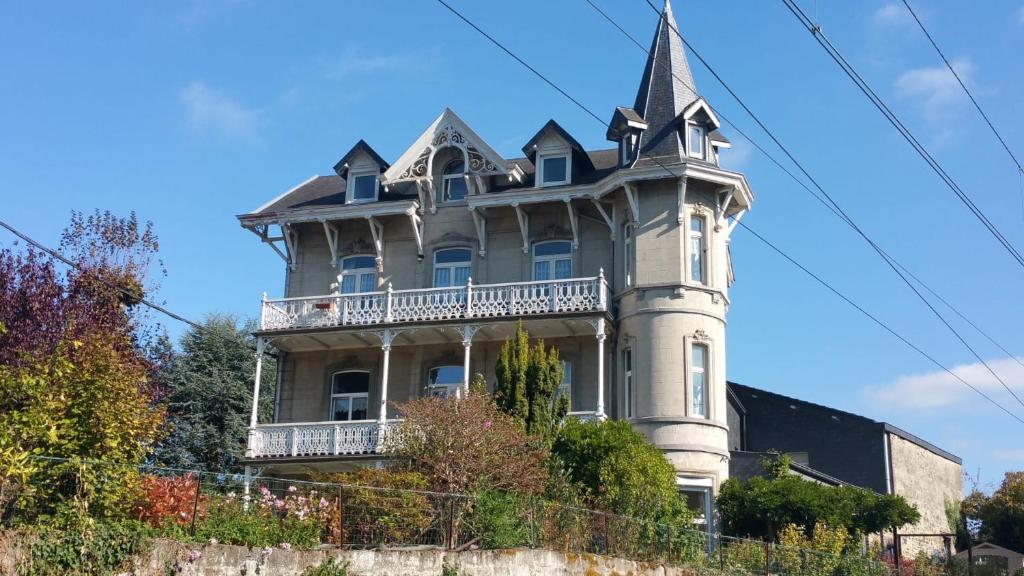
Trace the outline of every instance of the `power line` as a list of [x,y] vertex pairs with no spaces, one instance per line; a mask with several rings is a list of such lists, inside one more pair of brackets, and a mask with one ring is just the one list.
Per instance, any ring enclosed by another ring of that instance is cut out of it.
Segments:
[[819,26],[814,23],[793,0],[781,0],[843,71],[921,157],[960,200],[1022,267],[1024,267],[1024,256],[988,218],[956,181],[928,151],[885,102],[828,39]]
[[[101,277],[96,277],[99,282],[116,291],[144,305],[173,319],[186,324],[193,328],[197,333],[214,335],[226,341],[236,342],[226,336],[215,331],[210,330],[207,326],[189,319],[145,298],[139,298],[139,294],[119,285],[113,283]],[[51,248],[32,238],[4,221],[0,220],[0,225],[19,238],[57,260],[79,271],[84,271],[83,267],[78,263],[66,257],[58,251]],[[256,350],[251,346],[247,346],[251,349]],[[273,356],[277,356],[266,352]]]
[[[867,242],[870,246],[924,304],[929,310],[986,369],[1019,404],[1024,408],[1024,400],[1006,384],[1004,380],[917,288],[901,270],[901,266],[894,259],[865,233],[837,202],[819,183],[729,85],[700,53],[686,39],[672,23],[665,20],[670,29],[729,93],[744,110],[799,169],[827,200],[833,212]],[[663,15],[650,0],[644,0],[661,19]],[[812,192],[821,203],[822,199]],[[954,309],[957,314],[964,317],[959,311]],[[599,10],[606,18],[610,18]],[[759,145],[758,149],[765,152]],[[935,292],[925,286],[930,292]],[[925,284],[918,279],[918,283]]]
[[935,40],[911,6],[908,0],[901,0],[944,63],[956,79],[963,90],[1012,160],[1020,173],[1024,174],[1024,169],[1002,136],[998,131],[971,92],[938,45]]
[[[962,378],[933,357],[911,343],[886,324],[869,313],[819,277],[812,274],[815,279],[824,284],[834,293],[841,296],[845,301],[893,334],[927,359],[950,375],[976,392],[995,406],[1016,420],[1024,424],[1024,420],[1010,411],[979,389],[967,382]],[[552,81],[524,61],[501,43],[484,31],[444,0],[435,0],[440,4],[487,39],[493,44],[514,59],[547,84],[563,95],[590,116],[607,128],[607,124],[591,110],[574,98]],[[646,158],[656,163],[672,177],[678,177],[671,169],[652,156]],[[787,260],[799,266],[801,270],[809,273],[808,269],[798,264],[796,260],[786,255]],[[773,245],[769,243],[779,254],[786,254]],[[753,232],[749,226],[739,223],[746,229]],[[755,235],[763,240],[763,236]]]

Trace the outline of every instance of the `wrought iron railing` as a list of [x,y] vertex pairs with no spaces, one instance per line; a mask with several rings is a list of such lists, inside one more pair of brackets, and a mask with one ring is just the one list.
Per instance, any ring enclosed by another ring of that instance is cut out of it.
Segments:
[[606,311],[609,299],[607,282],[602,274],[597,277],[495,284],[469,284],[459,287],[395,290],[351,294],[342,294],[269,300],[263,300],[260,330],[278,330],[366,326],[370,325],[486,318],[512,318],[524,316]]

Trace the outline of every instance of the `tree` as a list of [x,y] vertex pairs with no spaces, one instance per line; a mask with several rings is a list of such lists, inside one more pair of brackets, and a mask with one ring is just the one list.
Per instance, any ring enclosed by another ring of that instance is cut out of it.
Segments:
[[723,531],[731,534],[776,539],[783,528],[791,523],[810,535],[819,522],[834,528],[842,528],[852,535],[874,533],[916,522],[921,518],[919,512],[901,496],[881,495],[869,490],[851,486],[832,487],[789,474],[787,456],[768,457],[763,465],[770,477],[754,477],[748,480],[730,479],[723,483],[717,502],[723,521]]
[[1024,471],[1012,471],[1006,473],[999,487],[990,496],[986,496],[978,490],[974,490],[963,502],[964,512],[972,519],[980,522],[978,537],[982,540],[988,541],[1018,552],[1024,551]]
[[[251,334],[255,327],[251,322],[241,326],[233,316],[211,315],[203,322],[202,329],[191,328],[180,340],[180,353],[169,352],[170,359],[157,376],[166,393],[169,433],[157,447],[154,458],[159,464],[171,467],[220,471],[231,471],[244,451],[252,404],[252,389],[256,362]],[[260,419],[266,423],[272,416],[276,360],[267,354],[264,359],[259,410]]]
[[542,339],[530,346],[529,335],[520,322],[514,336],[503,344],[495,369],[496,379],[494,398],[500,408],[521,423],[528,434],[540,436],[550,445],[559,426],[569,409],[568,398],[558,395],[558,389],[562,381],[564,369],[556,347],[546,348]]
[[[98,514],[110,514],[128,505],[133,476],[130,468],[112,469],[87,464],[85,460],[100,460],[113,464],[136,465],[152,450],[165,415],[159,402],[160,392],[148,377],[152,364],[145,349],[150,329],[144,314],[131,305],[152,286],[147,269],[159,246],[150,224],[140,226],[134,215],[124,218],[98,212],[86,217],[73,212],[72,223],[62,236],[61,249],[76,264],[61,276],[46,257],[31,249],[24,252],[0,251],[0,372],[0,447],[5,457],[0,460],[0,480],[7,495],[15,491],[23,502],[59,504],[69,498]],[[55,464],[38,459],[39,455],[69,458],[71,462]]]
[[583,487],[590,501],[600,507],[624,515],[652,519],[685,516],[685,506],[678,492],[674,467],[647,438],[624,421],[584,422],[571,418],[559,431],[552,447],[552,455],[558,459],[571,481]]

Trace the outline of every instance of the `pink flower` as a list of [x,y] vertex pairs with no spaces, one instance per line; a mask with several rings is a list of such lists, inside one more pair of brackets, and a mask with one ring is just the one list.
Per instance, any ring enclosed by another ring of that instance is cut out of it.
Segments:
[[264,496],[266,496],[270,495],[270,491],[265,485],[261,485],[259,489],[261,494]]
[[288,543],[283,543],[279,546],[283,549],[287,550],[291,550],[292,546]]
[[492,421],[488,420],[484,422],[484,428],[486,429],[490,429],[492,426]]
[[319,504],[320,508],[325,508],[329,506],[328,502],[325,498],[321,498]]
[[298,489],[293,485],[292,485],[288,487],[288,492],[294,493]]

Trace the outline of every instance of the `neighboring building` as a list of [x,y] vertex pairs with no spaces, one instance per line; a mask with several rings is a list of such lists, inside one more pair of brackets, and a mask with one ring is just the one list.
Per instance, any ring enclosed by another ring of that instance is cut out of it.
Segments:
[[[900,529],[903,557],[911,557],[919,550],[946,550],[952,535],[946,511],[947,504],[962,500],[963,478],[960,458],[890,424],[770,392],[730,382],[728,386],[731,460],[730,471],[731,476],[748,477],[759,473],[757,469],[740,467],[750,459],[742,456],[754,452],[776,451],[791,454],[798,465],[853,485],[872,489],[879,493],[900,495],[917,507],[922,516],[919,523]],[[891,544],[891,535],[886,535],[885,542]]]
[[719,167],[719,154],[730,146],[712,109],[697,95],[670,7],[666,2],[632,108],[614,109],[607,136],[615,148],[589,151],[552,119],[522,146],[524,158],[505,159],[451,110],[445,109],[397,160],[386,161],[362,139],[336,163],[334,175],[313,177],[238,220],[286,261],[285,298],[263,301],[258,341],[281,352],[274,425],[252,425],[246,462],[282,473],[299,473],[307,467],[338,469],[378,460],[381,438],[394,423],[387,404],[423,395],[456,395],[474,372],[486,375],[490,387],[500,346],[521,319],[530,334],[558,347],[566,363],[564,390],[577,417],[627,419],[665,452],[678,471],[680,486],[709,507],[712,494],[728,475],[725,328],[732,274],[728,241],[739,217],[750,208],[754,196],[743,175]]
[[[973,559],[973,564],[994,568],[994,572],[985,572],[995,574],[1000,573],[1013,576],[1020,571],[1024,571],[1024,553],[1017,552],[991,543],[981,543],[974,546],[971,552]],[[968,559],[968,550],[960,551],[956,556],[964,560]]]

